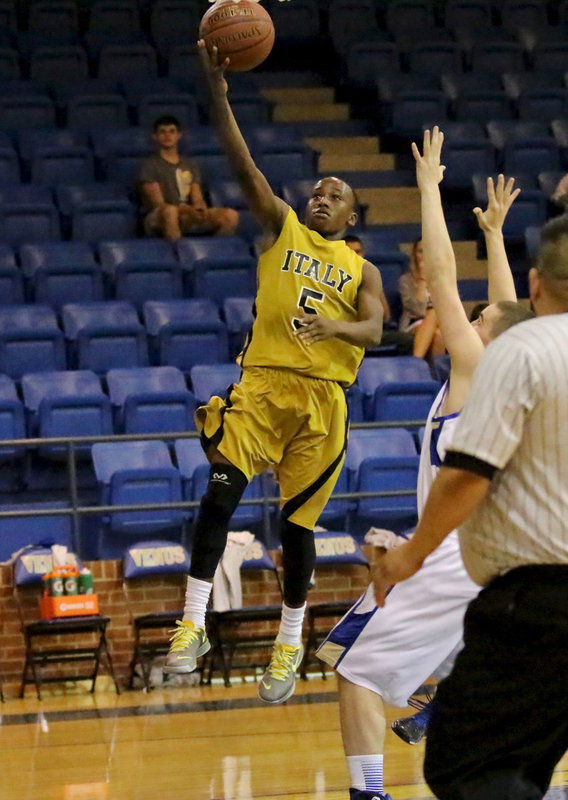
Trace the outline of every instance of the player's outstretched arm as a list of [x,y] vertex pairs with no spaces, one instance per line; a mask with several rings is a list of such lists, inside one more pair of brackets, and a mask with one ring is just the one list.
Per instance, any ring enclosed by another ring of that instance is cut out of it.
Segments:
[[480,228],[484,234],[487,248],[488,266],[488,297],[489,303],[497,303],[503,301],[517,302],[517,297],[514,282],[505,248],[503,233],[503,225],[509,209],[520,192],[520,188],[514,189],[514,178],[505,181],[504,175],[499,174],[496,186],[491,176],[487,178],[488,207],[485,211],[478,207],[473,209]]
[[209,53],[203,40],[198,41],[198,50],[201,64],[210,88],[212,106],[219,136],[223,144],[232,168],[252,211],[258,219],[266,232],[277,236],[280,232],[289,209],[286,203],[274,194],[267,180],[256,166],[231,110],[227,95],[228,87],[225,75],[229,59],[220,64],[216,47]]
[[[424,259],[424,271],[444,342],[452,361],[452,378],[462,375],[469,380],[483,352],[483,345],[469,322],[459,296],[455,256],[445,220],[439,185],[443,178],[444,168],[441,163],[441,153],[443,141],[443,134],[437,126],[424,133],[422,154],[416,144],[412,143],[412,150],[416,163],[417,182],[421,193],[422,235]],[[455,397],[456,403],[460,408],[464,398]]]
[[377,346],[380,342],[382,335],[384,311],[381,300],[382,286],[382,279],[379,271],[371,262],[365,261],[363,265],[362,279],[357,296],[357,304],[358,320],[353,322],[331,319],[319,314],[303,314],[300,318],[301,325],[296,334],[308,345],[334,337],[361,347],[370,347]]

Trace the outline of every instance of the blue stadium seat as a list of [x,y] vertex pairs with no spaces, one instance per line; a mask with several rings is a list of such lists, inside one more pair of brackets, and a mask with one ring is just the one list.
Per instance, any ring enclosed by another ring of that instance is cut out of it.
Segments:
[[424,0],[394,0],[386,6],[386,25],[387,29],[395,38],[399,38],[411,31],[415,33],[431,28],[434,22],[432,5]]
[[[172,77],[166,76],[151,78],[147,77],[141,78],[131,78],[119,81],[119,88],[121,92],[125,97],[128,105],[132,110],[136,108],[144,96],[151,95],[174,95],[180,92],[187,91],[187,86],[183,80]],[[146,129],[146,134],[149,139],[149,133]]]
[[547,25],[547,13],[545,5],[537,0],[506,0],[501,9],[502,25],[505,30],[515,33],[520,29],[535,31]]
[[436,121],[440,125],[447,117],[445,97],[441,91],[416,91],[408,90],[397,93],[393,102],[392,121],[392,131],[399,136],[414,138],[421,135],[424,122],[428,120]]
[[107,374],[107,383],[110,397],[114,408],[117,431],[131,434],[182,431],[194,429],[193,415],[195,410],[195,398],[188,389],[182,372],[174,367],[173,366],[119,369],[110,370]]
[[240,210],[248,209],[248,202],[242,191],[240,184],[236,181],[216,181],[208,186],[211,203],[213,207],[225,207]]
[[251,295],[250,297],[229,297],[224,300],[223,305],[223,313],[226,324],[229,337],[229,343],[230,357],[233,358],[239,353],[244,343],[246,335],[252,327],[253,321],[253,309],[254,299]]
[[0,147],[0,183],[5,185],[15,184],[21,181],[20,170],[17,155],[13,147]]
[[27,241],[41,241],[58,240],[61,236],[58,213],[53,203],[52,194],[48,188],[40,185],[28,184],[0,186],[0,224],[3,240],[8,244],[17,245]]
[[301,147],[295,152],[279,152],[275,151],[257,156],[256,161],[258,167],[273,187],[278,188],[289,181],[306,179],[314,174],[312,154]]
[[115,295],[117,300],[128,300],[140,309],[147,300],[172,299],[182,299],[181,269],[169,243],[164,240],[155,240],[130,240],[123,242],[101,242],[99,246],[100,261],[105,271],[114,283]]
[[125,98],[117,93],[79,95],[69,98],[66,109],[66,119],[68,127],[82,129],[89,129],[97,127],[126,126],[128,122],[128,110]]
[[96,158],[104,164],[106,159],[112,155],[134,155],[138,158],[154,152],[155,148],[151,138],[151,132],[147,129],[136,126],[120,127],[93,127],[90,131],[91,144]]
[[86,146],[68,146],[66,147],[42,147],[36,148],[31,160],[31,179],[34,183],[51,185],[87,182],[94,181],[94,161],[92,151]]
[[[181,502],[182,496],[180,472],[173,466],[168,446],[162,441],[98,442],[92,447],[92,457],[98,484],[101,505],[113,505]],[[112,512],[104,517],[108,532],[101,543],[108,554],[113,544],[122,548],[132,534],[145,536],[177,532],[180,537],[185,513],[180,509],[165,509],[128,512]]]
[[525,247],[527,255],[532,260],[536,255],[540,246],[541,230],[541,226],[530,226],[525,229]]
[[504,170],[506,174],[514,174],[521,172],[536,174],[546,171],[560,171],[560,152],[555,139],[551,136],[536,137],[517,138],[507,143],[504,150]]
[[417,72],[422,73],[440,74],[444,72],[460,72],[462,68],[461,52],[458,47],[454,42],[438,41],[433,42],[425,41],[419,43],[414,46],[410,53],[409,58],[410,69],[411,73]]
[[389,529],[398,533],[414,525],[417,520],[416,488],[418,475],[419,456],[389,458],[373,457],[364,459],[359,469],[357,487],[357,491],[364,492],[378,491],[383,492],[406,490],[414,492],[407,496],[394,496],[363,498],[357,502],[357,520],[376,527]]
[[377,29],[376,9],[372,0],[332,0],[329,8],[328,27],[334,47],[339,53],[345,53],[351,43],[364,37]]
[[528,89],[520,94],[518,102],[518,108],[519,118],[523,120],[543,120],[550,121],[565,116],[568,106],[568,95],[566,89]]
[[89,76],[88,60],[86,51],[81,46],[69,44],[70,45],[49,46],[39,47],[33,50],[30,56],[30,65],[29,70],[30,78],[40,80],[46,83],[60,80],[65,77],[69,78],[73,77],[77,80],[87,80]]
[[[14,381],[9,376],[0,374],[0,439],[4,442],[11,439],[24,439],[26,435],[23,404],[18,396]],[[1,446],[0,451],[0,463],[25,457],[25,448],[8,446]]]
[[108,34],[114,31],[121,32],[137,31],[140,27],[139,9],[135,0],[97,0],[90,6],[88,26],[90,32],[99,31],[103,34]]
[[532,56],[534,70],[540,73],[565,73],[568,69],[568,45],[565,40],[558,42],[543,42],[534,49]]
[[460,29],[479,30],[488,29],[491,25],[491,6],[489,0],[447,0],[444,11],[444,20],[446,28],[452,30]]
[[152,4],[150,22],[150,32],[158,50],[162,55],[167,56],[176,45],[184,46],[188,41],[197,41],[200,18],[197,6],[189,4],[183,0],[157,0]]
[[[485,72],[467,73],[444,72],[440,77],[440,81],[444,94],[450,102],[454,108],[460,95],[473,92],[503,92],[503,86],[501,75],[497,73]],[[459,123],[475,123],[480,124],[480,121],[473,117],[469,119],[458,120]]]
[[503,150],[506,145],[519,139],[524,139],[528,137],[536,137],[547,136],[549,133],[549,124],[545,121],[532,120],[528,121],[510,120],[493,120],[487,123],[487,130],[491,143],[499,150]]
[[0,47],[0,79],[4,80],[5,79],[11,80],[20,78],[19,54],[18,51],[9,47]]
[[501,74],[507,72],[517,72],[523,70],[523,52],[521,47],[518,43],[502,41],[496,42],[480,42],[473,45],[471,53],[471,67],[473,71],[481,70],[485,72],[489,71]]
[[5,244],[0,244],[0,304],[6,305],[23,303],[24,297],[23,277],[21,272],[16,263],[15,255],[13,249],[9,246]]
[[17,145],[21,158],[26,162],[30,162],[34,155],[40,150],[44,148],[86,147],[87,143],[87,137],[86,133],[63,128],[33,128],[31,129],[18,131],[17,138]]
[[359,467],[365,458],[372,457],[415,457],[417,450],[411,431],[401,428],[381,429],[373,428],[358,428],[350,431],[345,463],[349,474],[349,491],[354,491],[356,486]]
[[165,115],[174,115],[180,122],[183,129],[190,130],[199,124],[199,116],[197,102],[194,95],[186,92],[173,93],[147,94],[143,95],[138,105],[137,114],[138,125],[143,127],[150,128],[158,117]]
[[[440,384],[433,380],[418,381],[390,382],[379,385],[375,391],[373,398],[372,420],[379,421],[421,420],[423,424],[440,389]],[[408,426],[412,428],[417,426]]]
[[495,169],[495,151],[490,141],[477,139],[451,139],[445,143],[444,152],[444,163],[446,170],[444,177],[444,184],[450,188],[468,188],[471,184],[471,174],[485,172],[490,175]]
[[479,90],[465,90],[459,93],[456,103],[456,120],[467,121],[488,122],[495,119],[507,119],[512,117],[512,110],[509,98],[504,90],[499,91]]
[[200,237],[199,236],[180,239],[175,246],[180,263],[189,269],[193,268],[194,262],[199,259],[210,258],[229,258],[233,256],[239,259],[250,257],[250,248],[246,241],[240,237],[234,236],[212,237]]
[[23,273],[30,285],[35,302],[49,305],[59,311],[64,303],[103,299],[103,286],[101,269],[95,260],[92,251],[88,244],[71,242],[46,242],[37,244],[27,243],[20,247],[20,259]]
[[198,404],[203,404],[208,402],[211,396],[216,395],[223,397],[227,395],[228,390],[231,385],[239,381],[241,372],[240,368],[237,364],[231,363],[225,363],[223,364],[207,364],[197,365],[191,368],[190,373],[191,381],[194,393]]
[[129,239],[136,233],[136,220],[135,211],[131,203],[126,199],[118,200],[94,200],[81,202],[73,208],[71,219],[71,239],[95,243],[107,238],[120,239]]
[[77,7],[75,3],[68,0],[58,0],[54,2],[40,1],[31,4],[29,8],[28,30],[35,33],[52,34],[71,37],[78,35],[78,22]]
[[383,384],[395,382],[406,382],[427,381],[431,380],[431,374],[427,363],[422,359],[411,356],[395,356],[380,358],[365,358],[358,373],[358,383],[364,393],[366,401],[366,416],[370,419],[372,406],[372,398],[377,388]]
[[511,99],[516,103],[520,95],[525,91],[535,89],[561,89],[564,85],[562,73],[533,73],[529,72],[525,73],[514,73],[503,73],[501,77],[504,88]]
[[17,380],[26,372],[41,372],[66,369],[65,346],[62,332],[58,327],[55,315],[50,307],[38,305],[13,305],[0,308],[0,371]]
[[187,372],[196,364],[224,362],[229,358],[227,328],[219,318],[217,308],[213,303],[208,306],[210,310],[204,315],[203,307],[198,300],[172,300],[168,301],[149,301],[144,304],[144,315],[148,333],[151,338],[154,363],[178,367],[182,372]]
[[[85,370],[79,371],[63,371],[23,374],[21,381],[23,398],[28,417],[29,436],[41,438],[77,436],[99,436],[113,434],[110,399],[103,392],[98,376],[93,372]],[[67,445],[45,445],[39,448],[39,455],[56,459],[67,458]],[[91,445],[80,445],[74,448],[77,457],[90,457]]]
[[202,447],[199,437],[191,438],[177,439],[174,444],[175,458],[183,480],[183,494],[186,499],[191,498],[193,486],[193,477],[198,467],[206,466],[209,464]]
[[0,130],[19,130],[37,127],[55,127],[55,108],[52,100],[47,97],[33,96],[4,96],[0,105]]
[[148,44],[111,44],[103,46],[100,55],[97,74],[98,78],[115,78],[121,80],[132,78],[140,79],[145,77],[152,78],[157,77],[157,58],[156,51]]
[[50,82],[50,90],[55,100],[56,108],[63,110],[66,108],[70,100],[75,97],[86,97],[90,95],[98,96],[101,95],[120,95],[120,85],[119,81],[112,79],[92,78],[88,77],[84,79],[73,81],[72,75],[68,77],[60,77]]
[[254,295],[256,286],[256,261],[251,257],[232,257],[214,256],[210,257],[197,259],[193,264],[194,274],[194,296],[198,298],[208,298],[214,301],[219,305],[228,297]]
[[272,6],[270,10],[275,28],[278,32],[278,41],[285,41],[288,45],[315,39],[320,33],[320,27],[319,10],[317,0],[297,0],[293,3],[278,3]]
[[[5,517],[0,518],[0,561],[6,561],[15,553],[25,547],[32,545],[41,545],[48,547],[55,543],[65,546],[72,552],[75,548],[72,526],[72,518],[70,514],[38,515],[36,511],[42,509],[56,510],[69,508],[65,502],[50,502],[48,503],[33,503],[2,505],[0,511],[28,511],[29,513],[21,516]],[[46,551],[51,557],[51,550]]]
[[248,93],[239,96],[234,91],[231,98],[231,107],[235,117],[239,125],[245,126],[267,124],[270,120],[271,105],[267,99],[260,95],[256,96],[252,96]]
[[113,368],[148,365],[148,355],[146,333],[138,318],[135,308],[127,302],[115,301],[72,303],[63,306],[62,313],[64,331],[70,346],[71,367],[78,369],[90,369],[99,374],[104,373]]
[[168,68],[167,72],[168,76],[173,77],[182,78],[189,81],[197,91],[200,82],[201,68],[200,68],[196,45],[186,44],[182,45],[175,45],[166,55],[168,59]]
[[392,70],[400,66],[400,55],[394,43],[389,41],[371,40],[369,41],[356,41],[351,43],[348,50],[346,62],[346,82],[351,86],[367,88],[371,89],[375,86],[379,75],[387,70]]

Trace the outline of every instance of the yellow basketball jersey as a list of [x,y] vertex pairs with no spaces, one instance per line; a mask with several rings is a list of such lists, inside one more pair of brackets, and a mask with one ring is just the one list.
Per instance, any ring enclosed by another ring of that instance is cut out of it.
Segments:
[[240,357],[242,367],[260,366],[290,369],[308,376],[336,381],[347,386],[353,383],[365,350],[334,337],[308,346],[294,332],[300,327],[298,318],[303,312],[321,314],[331,319],[352,322],[357,321],[357,293],[361,282],[364,259],[357,255],[342,241],[329,241],[300,223],[295,212],[290,209],[279,237],[272,247],[258,258],[258,284],[252,331]]

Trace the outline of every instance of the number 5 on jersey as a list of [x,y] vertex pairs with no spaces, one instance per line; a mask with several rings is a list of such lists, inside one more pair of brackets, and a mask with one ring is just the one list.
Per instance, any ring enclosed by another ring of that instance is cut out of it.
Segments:
[[[313,301],[321,303],[324,299],[324,293],[319,291],[313,290],[303,286],[298,299],[298,306],[303,309],[305,314],[316,314],[319,312],[309,302]],[[303,327],[301,321],[295,316],[292,320],[292,326],[296,331]]]

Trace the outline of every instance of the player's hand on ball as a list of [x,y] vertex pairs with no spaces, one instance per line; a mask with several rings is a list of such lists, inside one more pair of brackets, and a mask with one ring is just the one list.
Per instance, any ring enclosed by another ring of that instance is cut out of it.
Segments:
[[228,85],[224,74],[230,62],[229,58],[225,58],[220,64],[217,47],[213,47],[211,52],[209,52],[203,39],[198,40],[198,52],[202,68],[208,80],[212,92],[219,91],[226,94],[228,91]]
[[318,314],[303,314],[299,319],[302,326],[296,333],[299,338],[303,340],[305,344],[310,345],[317,342],[326,340],[335,336],[337,332],[337,322]]
[[371,577],[374,587],[376,604],[382,608],[385,604],[386,598],[393,585],[409,578],[419,570],[422,564],[422,560],[418,560],[413,553],[411,541],[388,551],[378,559],[371,569]]
[[423,152],[421,155],[416,143],[412,142],[412,152],[416,162],[416,173],[418,186],[422,190],[428,186],[433,184],[437,185],[441,182],[446,168],[440,163],[442,146],[444,139],[444,133],[436,126],[430,131],[425,129],[423,139]]

